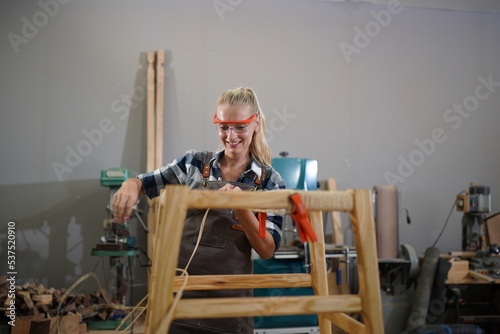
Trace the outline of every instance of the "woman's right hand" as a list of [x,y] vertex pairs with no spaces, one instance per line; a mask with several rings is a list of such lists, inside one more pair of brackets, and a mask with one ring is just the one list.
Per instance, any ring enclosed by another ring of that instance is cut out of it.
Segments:
[[114,195],[113,200],[112,207],[114,219],[115,222],[120,223],[128,221],[132,213],[133,207],[137,202],[140,195],[142,195],[142,181],[136,178],[131,178],[123,182],[122,185]]

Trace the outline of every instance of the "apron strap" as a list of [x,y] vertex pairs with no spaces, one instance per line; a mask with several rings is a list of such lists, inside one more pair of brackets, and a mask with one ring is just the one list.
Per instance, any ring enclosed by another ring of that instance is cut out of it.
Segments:
[[255,188],[254,186],[254,190],[257,190],[261,185],[263,179],[264,179],[265,174],[265,170],[266,169],[262,168],[261,173],[261,175],[259,175],[255,178],[254,182]]
[[208,152],[206,157],[205,158],[203,172],[203,184],[202,182],[204,189],[207,185],[207,182],[209,178],[210,174],[210,161],[213,155],[213,152]]

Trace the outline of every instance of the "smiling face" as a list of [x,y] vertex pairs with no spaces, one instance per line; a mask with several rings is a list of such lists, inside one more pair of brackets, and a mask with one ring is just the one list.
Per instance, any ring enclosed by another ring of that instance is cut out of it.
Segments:
[[249,153],[249,148],[255,132],[259,127],[259,119],[258,115],[249,123],[231,123],[234,122],[239,122],[251,119],[253,116],[249,107],[245,105],[229,105],[225,104],[217,107],[216,114],[217,119],[223,123],[217,123],[218,132],[221,142],[225,149],[225,154],[232,157],[246,157]]

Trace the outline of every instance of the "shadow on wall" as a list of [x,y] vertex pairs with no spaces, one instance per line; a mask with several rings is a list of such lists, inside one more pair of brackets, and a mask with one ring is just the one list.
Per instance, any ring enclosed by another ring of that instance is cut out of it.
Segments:
[[[16,280],[17,285],[34,282],[39,282],[48,288],[53,287],[57,289],[67,288],[83,275],[94,270],[98,260],[90,255],[91,251],[99,241],[100,236],[103,235],[103,220],[109,217],[106,208],[108,201],[108,189],[101,186],[98,179],[89,180],[0,186],[2,209],[2,221],[0,228],[0,269],[4,273],[8,272],[7,267],[7,233],[8,222],[13,222],[15,227],[15,269],[17,273]],[[138,235],[138,243],[144,242]],[[95,286],[91,286],[90,290],[95,291]]]
[[[147,97],[148,93],[147,80],[148,71],[147,52],[142,52],[139,56],[139,69],[137,70],[133,89],[129,103],[119,105],[127,111],[122,115],[128,121],[122,156],[121,166],[115,166],[129,169],[138,173],[149,172],[146,170],[147,160]],[[176,143],[174,136],[167,129],[167,124],[178,124],[178,116],[177,95],[175,83],[175,75],[174,70],[171,65],[172,59],[172,52],[169,50],[165,50],[165,61],[162,75],[164,76],[164,97],[163,120],[164,135],[163,138],[163,164],[165,164],[165,152],[172,152],[173,148]],[[157,94],[154,91],[153,97]]]

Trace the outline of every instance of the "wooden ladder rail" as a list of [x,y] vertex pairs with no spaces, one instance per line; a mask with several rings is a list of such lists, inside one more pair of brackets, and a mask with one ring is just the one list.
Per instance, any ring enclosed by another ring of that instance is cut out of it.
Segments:
[[[170,185],[161,193],[157,229],[157,239],[153,261],[145,330],[146,334],[167,333],[170,323],[164,320],[173,303],[175,290],[179,289],[185,278],[175,275],[183,225],[187,209],[193,208],[200,209],[206,208],[219,209],[231,208],[272,209],[294,210],[289,195],[299,192],[310,213],[311,222],[318,236],[318,242],[310,242],[311,274],[212,275],[208,276],[189,276],[185,290],[206,289],[273,288],[278,287],[313,287],[315,296],[301,296],[192,299],[180,300],[173,311],[174,318],[209,318],[245,316],[261,316],[307,314],[317,314],[321,333],[331,333],[331,322],[349,333],[370,333],[377,334],[384,333],[376,245],[370,190],[366,189],[358,189],[345,191],[302,191],[282,190],[263,192],[225,192],[201,190],[189,190],[188,186]],[[357,295],[328,295],[322,216],[320,211],[340,211],[349,212],[357,251],[359,290]],[[347,313],[362,313],[362,323],[349,316]]]

